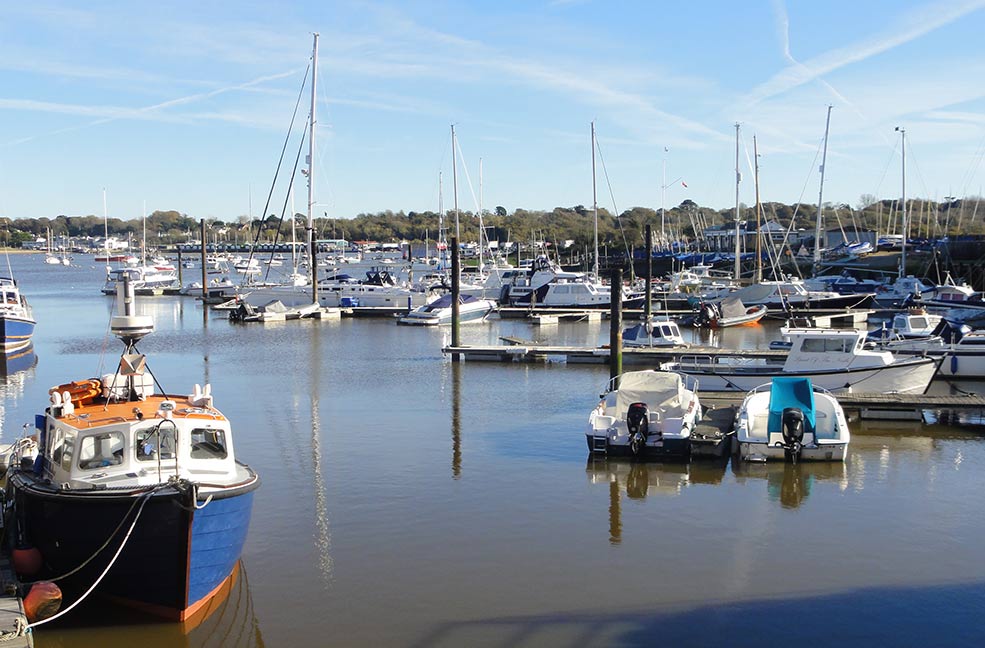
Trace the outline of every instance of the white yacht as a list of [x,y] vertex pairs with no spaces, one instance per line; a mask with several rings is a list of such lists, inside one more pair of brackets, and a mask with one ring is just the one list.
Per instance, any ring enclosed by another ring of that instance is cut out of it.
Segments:
[[790,341],[790,350],[785,360],[781,361],[724,355],[720,356],[699,355],[683,356],[679,362],[665,363],[662,368],[669,371],[678,371],[700,379],[703,388],[710,390],[747,392],[777,376],[809,377],[814,385],[833,391],[846,390],[869,393],[924,393],[934,375],[941,360],[927,357],[897,358],[891,352],[865,349],[866,331],[850,329],[784,328],[781,332]]
[[[452,297],[449,293],[429,303],[412,310],[406,315],[397,320],[397,324],[423,326],[448,325],[452,324]],[[480,299],[467,295],[460,295],[459,300],[459,315],[461,323],[468,322],[481,321],[497,306],[493,300]]]
[[136,291],[170,288],[177,284],[177,276],[174,270],[163,270],[151,265],[140,266],[112,269],[107,272],[107,278],[102,290],[103,294],[112,295],[116,294],[117,286],[122,284],[126,277]]

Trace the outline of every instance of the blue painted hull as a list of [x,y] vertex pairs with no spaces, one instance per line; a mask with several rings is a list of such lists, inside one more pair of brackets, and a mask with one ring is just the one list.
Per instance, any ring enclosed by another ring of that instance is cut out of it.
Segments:
[[[191,489],[167,488],[152,494],[146,503],[127,543],[95,593],[173,620],[186,620],[207,603],[232,573],[242,551],[250,520],[254,492],[260,481],[255,481],[220,491],[202,508],[197,510]],[[68,602],[80,596],[107,567],[136,515],[142,495],[101,491],[58,491],[38,480],[34,474],[17,470],[9,476],[8,488],[14,502],[17,542],[40,549],[46,567],[40,578],[50,578],[66,573],[96,554],[96,558],[78,573],[59,582]],[[117,527],[118,531],[102,551],[98,551]]]
[[8,352],[15,351],[27,347],[31,342],[36,322],[32,319],[19,317],[8,315],[4,316],[0,315],[0,343],[3,351]]

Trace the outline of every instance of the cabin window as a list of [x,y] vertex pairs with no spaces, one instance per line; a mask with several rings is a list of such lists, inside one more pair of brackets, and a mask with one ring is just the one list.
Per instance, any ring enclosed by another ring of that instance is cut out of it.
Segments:
[[191,457],[201,459],[223,459],[227,457],[227,453],[224,430],[216,429],[197,428],[192,430],[191,437]]
[[175,459],[175,431],[173,426],[156,426],[136,432],[136,448],[138,461],[155,461],[159,458],[163,460]]
[[74,433],[66,431],[64,437],[61,448],[61,466],[63,470],[70,471],[71,469],[74,453],[75,437]]
[[83,437],[80,441],[78,467],[84,470],[92,470],[109,466],[119,465],[123,463],[123,455],[125,443],[123,434],[119,432],[104,432]]
[[927,319],[923,317],[913,317],[911,320],[911,328],[915,330],[916,329],[920,329],[928,327]]
[[811,353],[845,353],[850,351],[854,345],[854,340],[849,340],[834,338],[809,338],[802,341],[801,351]]

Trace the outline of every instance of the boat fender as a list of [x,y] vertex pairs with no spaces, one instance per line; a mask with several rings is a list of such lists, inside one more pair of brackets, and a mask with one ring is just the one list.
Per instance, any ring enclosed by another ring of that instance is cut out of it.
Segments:
[[48,581],[40,581],[33,585],[24,600],[24,608],[28,620],[33,623],[52,617],[59,611],[62,601],[62,593],[60,589],[55,583]]
[[952,375],[957,375],[958,372],[959,360],[957,355],[951,355],[950,370]]
[[16,573],[21,576],[33,576],[40,572],[42,565],[42,559],[41,552],[35,547],[14,548],[11,555],[12,562]]

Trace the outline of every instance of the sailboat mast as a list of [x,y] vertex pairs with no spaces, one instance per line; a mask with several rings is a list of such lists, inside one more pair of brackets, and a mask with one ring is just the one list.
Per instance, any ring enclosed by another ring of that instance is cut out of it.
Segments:
[[307,185],[308,192],[307,203],[307,242],[310,259],[310,275],[312,290],[312,302],[318,305],[317,264],[317,258],[316,241],[314,233],[313,214],[314,199],[313,194],[313,183],[314,179],[313,168],[315,153],[316,97],[317,78],[318,44],[319,34],[315,32],[313,37],[312,72],[309,133],[309,143]]
[[595,146],[596,138],[594,121],[591,121],[591,128],[592,164],[592,180],[593,202],[594,232],[594,263],[593,270],[596,282],[599,278],[599,249],[598,226],[597,192],[596,185],[596,163]]
[[664,153],[662,165],[661,198],[661,247],[666,243],[665,226],[665,192],[667,187],[666,178],[666,155],[668,151],[668,147],[664,147]]
[[901,136],[902,168],[902,190],[901,213],[902,244],[901,249],[901,259],[899,271],[899,277],[904,278],[906,271],[906,250],[908,234],[907,204],[906,197],[906,187],[905,180],[906,176],[905,155],[906,150],[905,145],[905,128],[901,127],[896,127],[896,131],[900,132]]
[[104,224],[104,242],[106,265],[107,276],[109,275],[111,268],[109,264],[109,260],[110,256],[109,251],[108,228],[108,217],[106,193],[106,189],[103,188],[102,196],[103,200]]
[[439,182],[438,201],[438,209],[439,227],[437,245],[439,262],[442,269],[446,268],[445,267],[447,245],[446,242],[444,220],[443,197],[442,172],[439,170],[438,178]]
[[754,280],[757,283],[762,281],[762,229],[763,223],[759,187],[758,145],[756,135],[753,136],[754,152],[754,176],[757,224],[756,231],[756,260]]
[[451,131],[453,154],[453,196],[455,215],[455,221],[456,239],[460,244],[460,215],[458,202],[457,185],[457,143],[454,125],[451,125]]
[[143,201],[142,222],[142,265],[146,266],[147,263],[146,258],[146,201]]
[[741,180],[741,173],[739,167],[739,143],[740,125],[737,121],[735,124],[736,134],[735,161],[735,174],[736,180],[735,203],[735,210],[734,214],[735,222],[735,250],[734,273],[734,278],[737,283],[740,279],[740,274],[741,270],[740,263],[741,243],[740,232],[739,188]]
[[818,204],[816,219],[815,236],[815,242],[813,259],[814,265],[814,272],[816,275],[817,266],[821,258],[822,238],[822,229],[823,187],[826,164],[826,154],[828,139],[831,110],[833,106],[829,105],[827,112],[825,132],[823,144],[822,162],[820,169],[820,180]]
[[485,235],[486,231],[485,227],[482,222],[482,158],[479,158],[479,266],[478,270],[482,273],[482,237]]

